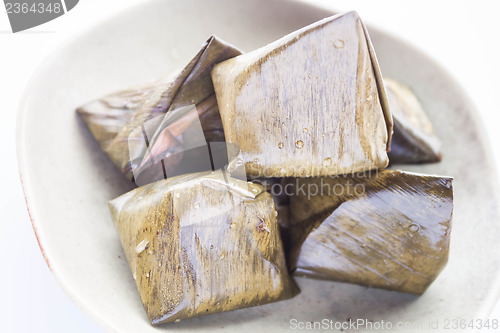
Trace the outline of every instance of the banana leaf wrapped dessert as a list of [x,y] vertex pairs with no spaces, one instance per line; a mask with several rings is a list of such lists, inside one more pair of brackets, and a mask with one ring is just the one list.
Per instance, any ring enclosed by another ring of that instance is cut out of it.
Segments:
[[262,186],[229,177],[221,171],[186,175],[166,179],[137,188],[110,202],[110,209],[145,309],[152,324],[156,324],[263,304],[290,298],[298,293],[298,288],[288,274],[278,228],[275,205],[271,196]]
[[389,110],[379,66],[366,29],[355,12],[324,19],[290,34],[264,47],[222,62],[213,68],[212,77],[227,141],[239,146],[249,175],[256,177],[315,176],[339,174],[386,167],[388,163],[387,151],[390,146],[392,131],[392,118]]
[[398,163],[414,163],[437,162],[441,160],[441,144],[434,131],[433,127],[422,106],[415,95],[410,88],[401,83],[391,79],[384,79],[388,99],[393,117],[394,125],[394,130],[389,157],[391,164]]
[[[189,63],[179,72],[165,79],[128,90],[117,92],[78,108],[77,112],[87,125],[102,149],[122,172],[131,180],[153,165],[157,169],[161,169],[160,160],[175,155],[165,164],[172,168],[183,158],[181,153],[189,149],[193,149],[206,145],[206,142],[224,142],[224,135],[210,75],[212,67],[217,63],[240,54],[239,50],[212,35],[204,44],[201,49]],[[144,184],[158,179],[148,178]],[[189,142],[189,137],[195,137],[194,142]]]
[[448,177],[431,176],[388,170],[382,170],[373,174],[368,173],[364,175],[298,179],[294,182],[295,192],[291,198],[292,230],[293,248],[290,254],[290,264],[296,275],[303,275],[417,294],[422,294],[438,275],[447,262],[450,236],[453,201],[452,179]]

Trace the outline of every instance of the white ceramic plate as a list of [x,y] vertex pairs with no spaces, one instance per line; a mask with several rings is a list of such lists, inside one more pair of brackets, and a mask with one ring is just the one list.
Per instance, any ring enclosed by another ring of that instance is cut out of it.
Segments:
[[[33,225],[48,265],[63,288],[82,309],[107,330],[121,332],[147,332],[155,330],[148,322],[107,208],[107,201],[128,190],[130,185],[100,150],[74,112],[75,107],[104,94],[157,78],[186,63],[210,35],[214,34],[248,51],[274,40],[285,34],[331,14],[326,10],[299,3],[274,0],[216,1],[192,0],[176,1],[150,1],[119,15],[68,44],[50,57],[35,75],[24,96],[19,118],[18,150],[21,174]],[[372,28],[371,35],[385,76],[401,80],[412,87],[428,112],[443,143],[443,162],[436,164],[400,167],[407,170],[455,176],[455,207],[449,264],[430,288],[422,297],[346,284],[304,279],[297,279],[303,293],[288,301],[183,321],[159,328],[171,331],[191,329],[213,331],[223,328],[237,328],[241,333],[289,329],[291,319],[302,321],[319,321],[325,318],[337,321],[360,318],[376,321],[427,323],[455,318],[473,319],[487,317],[498,295],[500,259],[500,227],[498,223],[498,183],[480,122],[465,93],[439,66],[410,46]]]

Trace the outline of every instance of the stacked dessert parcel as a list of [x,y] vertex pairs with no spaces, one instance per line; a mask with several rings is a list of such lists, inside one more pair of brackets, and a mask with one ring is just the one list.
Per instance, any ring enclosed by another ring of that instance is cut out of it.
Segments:
[[290,34],[264,47],[245,54],[212,35],[182,70],[162,80],[106,96],[81,107],[77,111],[102,149],[123,173],[139,187],[109,202],[114,222],[146,312],[152,325],[288,299],[300,292],[291,275],[347,282],[421,295],[438,275],[447,262],[451,224],[453,192],[451,178],[385,169],[389,164],[435,162],[441,159],[440,144],[426,115],[412,91],[401,83],[383,78],[367,30],[355,12],[327,18]]

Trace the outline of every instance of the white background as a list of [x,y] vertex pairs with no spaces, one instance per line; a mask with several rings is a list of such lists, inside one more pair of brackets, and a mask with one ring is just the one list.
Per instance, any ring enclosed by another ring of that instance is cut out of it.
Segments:
[[[0,5],[0,212],[1,219],[0,246],[0,332],[100,332],[99,328],[79,310],[59,288],[42,258],[26,210],[17,170],[15,139],[17,110],[24,88],[41,61],[63,43],[115,14],[118,8],[124,9],[142,2],[139,0],[81,0],[77,7],[64,16],[46,24],[18,34],[12,34],[4,8]],[[355,9],[365,21],[407,40],[423,50],[434,58],[460,82],[477,106],[483,118],[498,165],[500,152],[496,146],[500,138],[500,132],[497,128],[500,118],[500,18],[500,1],[442,0],[403,1],[399,0],[309,0],[314,3],[340,10]],[[492,318],[500,318],[500,305],[496,305]]]

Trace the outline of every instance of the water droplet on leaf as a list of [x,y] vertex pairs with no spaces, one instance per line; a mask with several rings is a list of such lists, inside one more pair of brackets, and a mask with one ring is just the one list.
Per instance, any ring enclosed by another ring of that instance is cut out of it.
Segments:
[[409,230],[413,232],[417,232],[420,228],[421,227],[417,224],[412,224],[409,226]]
[[145,240],[143,240],[137,245],[136,249],[136,253],[138,254],[143,252],[146,248],[149,242],[150,241],[143,239]]

